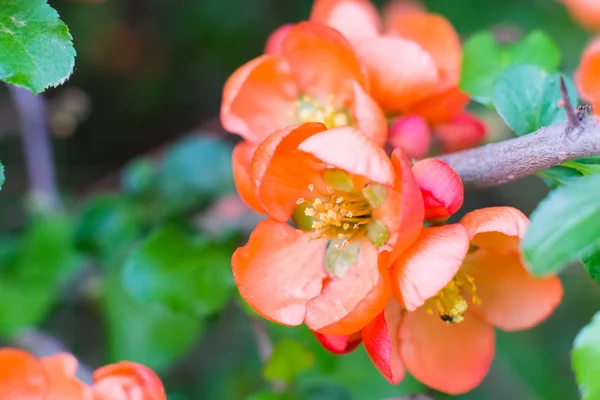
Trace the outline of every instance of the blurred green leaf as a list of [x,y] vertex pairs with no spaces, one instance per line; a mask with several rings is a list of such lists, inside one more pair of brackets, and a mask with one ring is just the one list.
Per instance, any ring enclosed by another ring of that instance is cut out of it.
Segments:
[[121,177],[121,186],[125,192],[135,195],[141,195],[149,192],[152,190],[156,180],[157,174],[157,167],[153,161],[146,157],[142,157],[132,161],[126,165]]
[[0,161],[0,190],[1,190],[3,185],[5,181],[5,175],[4,166]]
[[145,303],[159,303],[176,311],[183,311],[203,316],[216,312],[223,307],[232,295],[234,286],[231,270],[230,258],[233,249],[201,239],[191,239],[175,226],[169,226],[156,231],[129,256],[124,265],[122,277],[126,288],[136,300]]
[[546,185],[552,189],[555,189],[561,185],[565,185],[583,176],[580,172],[574,169],[568,167],[562,166],[557,166],[551,168],[547,170],[541,171],[536,174],[538,176],[546,183]]
[[600,186],[600,174],[583,178],[564,186],[558,188],[550,193],[548,197],[541,202],[531,216],[531,224],[520,246],[533,275],[544,275],[556,272],[567,262],[586,254],[598,245],[600,237],[600,200],[596,194]]
[[196,341],[200,339],[204,327],[202,320],[192,315],[181,313],[176,313],[158,304],[140,304],[130,297],[120,284],[120,280],[116,276],[110,278],[106,283],[104,305],[104,310],[108,335],[108,350],[110,362],[115,362],[121,360],[130,360],[141,363],[160,373],[171,366],[175,362],[189,351]]
[[[20,329],[37,324],[43,320],[47,313],[53,306],[61,285],[73,271],[79,259],[73,248],[71,221],[64,216],[58,214],[39,216],[33,219],[20,240],[12,243],[13,249],[10,253],[9,263],[1,265],[0,274],[0,301],[4,305],[0,311],[0,334],[6,336],[12,335]],[[4,245],[12,245],[4,241]]]
[[232,178],[231,161],[232,150],[230,146],[221,141],[205,136],[192,136],[181,140],[170,149],[163,159],[158,178],[158,185],[165,199],[163,205],[168,213],[191,207],[207,198],[213,198],[232,191],[234,187]]
[[589,324],[582,329],[575,339],[572,354],[572,365],[579,387],[582,396],[582,400],[596,400],[600,398],[600,313],[597,313]]
[[[75,229],[75,239],[78,246],[84,249],[95,253],[105,260],[109,261],[114,256],[122,254],[142,232],[142,216],[138,205],[123,197],[116,195],[96,197],[86,204],[80,213]],[[107,265],[112,265],[108,261]]]
[[295,400],[295,398],[294,397],[284,393],[278,393],[270,391],[261,391],[263,392],[256,393],[250,396],[247,400]]
[[74,67],[75,51],[72,44],[72,38],[66,25],[60,20],[57,12],[47,4],[46,0],[0,0],[0,52],[2,56],[0,60],[0,79],[8,83],[26,88],[35,93],[39,93],[50,87],[58,86],[66,81],[71,74]]
[[[561,98],[560,83],[561,74],[554,74],[550,75],[540,68],[534,66],[516,65],[506,69],[496,80],[494,86],[493,103],[498,113],[509,127],[519,136],[530,133],[540,128],[567,119],[563,108],[558,106],[558,102]],[[576,92],[572,83],[565,77],[565,82],[572,100],[576,99]]]
[[596,281],[596,283],[600,284],[600,246],[593,248],[581,257],[581,261],[587,272],[590,277]]
[[280,381],[289,384],[301,373],[313,366],[315,362],[315,358],[313,354],[299,343],[290,339],[285,339],[277,343],[270,358],[264,368],[264,375],[266,379],[274,381]]
[[[555,72],[560,62],[561,55],[557,46],[548,35],[539,30],[533,30],[521,42],[508,46],[503,46],[497,43],[493,35],[489,32],[483,32],[472,35],[463,45],[463,61],[460,88],[470,95],[474,100],[488,106],[492,106],[495,81],[506,67],[517,64],[537,66],[548,72]],[[514,87],[513,90],[520,90],[520,87]]]

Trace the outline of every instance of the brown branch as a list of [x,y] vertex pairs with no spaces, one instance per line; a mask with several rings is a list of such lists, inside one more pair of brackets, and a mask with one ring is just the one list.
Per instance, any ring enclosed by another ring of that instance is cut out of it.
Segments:
[[600,127],[593,116],[586,116],[580,122],[578,126],[572,128],[565,122],[542,128],[528,135],[467,150],[443,155],[438,157],[454,168],[462,179],[465,186],[472,188],[481,188],[495,186],[515,180],[578,158],[600,155]]
[[560,82],[560,86],[562,99],[561,100],[561,104],[565,111],[567,116],[568,121],[568,125],[570,128],[574,128],[578,126],[580,121],[577,117],[573,108],[568,91],[567,90],[565,82],[561,75]]

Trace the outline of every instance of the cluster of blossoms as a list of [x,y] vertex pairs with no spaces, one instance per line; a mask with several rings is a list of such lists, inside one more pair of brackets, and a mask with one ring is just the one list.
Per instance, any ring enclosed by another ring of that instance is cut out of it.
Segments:
[[93,385],[89,386],[80,381],[76,376],[78,363],[73,355],[66,353],[61,353],[39,359],[24,351],[11,348],[1,348],[0,353],[0,399],[39,400],[166,400],[166,395],[161,381],[151,370],[140,364],[124,361],[99,368],[93,372]]
[[457,88],[461,63],[461,46],[457,34],[447,20],[406,3],[394,3],[387,7],[382,22],[375,7],[366,0],[316,0],[309,20],[277,29],[267,42],[265,53],[239,68],[229,79],[224,88],[221,116],[223,127],[245,139],[233,151],[234,178],[240,196],[252,209],[268,217],[255,227],[247,244],[234,253],[231,266],[241,295],[262,317],[286,325],[307,324],[327,350],[343,354],[363,343],[374,364],[391,383],[399,383],[407,371],[428,386],[449,393],[463,393],[477,386],[487,373],[494,353],[494,327],[509,331],[527,329],[543,321],[561,301],[562,285],[555,276],[538,279],[529,275],[517,251],[529,221],[520,211],[506,206],[471,211],[457,223],[445,223],[463,204],[463,184],[453,168],[435,158],[422,158],[434,151],[451,151],[479,144],[485,133],[484,125],[464,109],[470,99]]

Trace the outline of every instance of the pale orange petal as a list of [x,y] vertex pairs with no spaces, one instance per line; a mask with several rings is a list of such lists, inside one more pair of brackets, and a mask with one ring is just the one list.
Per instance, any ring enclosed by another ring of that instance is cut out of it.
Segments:
[[597,38],[587,46],[582,55],[580,65],[575,74],[575,82],[578,90],[584,100],[588,102],[595,103],[600,102],[600,38]]
[[49,383],[49,377],[41,362],[32,355],[22,350],[11,348],[2,348],[0,351],[0,399],[39,400],[43,400],[48,393]]
[[351,103],[350,110],[353,119],[360,130],[374,142],[379,146],[383,146],[387,138],[387,121],[384,112],[379,106],[364,90],[358,83],[353,82],[353,100]]
[[93,389],[96,400],[165,400],[167,399],[164,387],[159,377],[150,369],[138,363],[127,361],[120,361],[120,362],[104,366],[95,370],[93,375],[94,383]]
[[306,324],[312,330],[327,334],[340,335],[349,335],[359,330],[365,326],[383,310],[391,295],[391,290],[387,273],[387,267],[379,267],[377,250],[368,239],[364,238],[360,241],[360,249],[357,261],[351,266],[343,277],[338,278],[332,277],[325,281],[321,294],[309,301],[306,308]]
[[432,95],[413,105],[407,114],[415,114],[420,116],[427,120],[430,124],[444,123],[461,114],[470,101],[470,97],[456,87],[452,87],[444,91]]
[[332,96],[338,105],[346,102],[351,96],[351,82],[355,81],[364,86],[366,82],[364,71],[357,57],[349,43],[341,34],[332,28],[315,23],[303,22],[298,24],[289,32],[284,41],[282,54],[288,62],[301,92],[325,101]]
[[264,213],[264,211],[258,200],[254,191],[250,175],[251,171],[252,160],[257,147],[258,146],[250,142],[242,142],[235,146],[232,156],[232,169],[234,182],[238,193],[245,204],[258,213]]
[[524,267],[517,251],[501,255],[484,251],[478,251],[473,254],[469,255],[465,264],[465,271],[474,278],[474,283],[477,289],[477,295],[481,301],[481,306],[469,306],[489,323],[501,329],[509,331],[528,329],[538,324],[548,317],[560,303],[563,292],[560,280],[554,276],[539,278],[531,276]]
[[356,46],[356,50],[366,67],[369,74],[370,90],[371,95],[382,107],[387,112],[405,112],[414,104],[430,95],[435,90],[438,79],[438,74],[436,66],[430,55],[414,42],[398,37],[381,37],[370,39]]
[[351,43],[355,44],[368,38],[373,37],[378,35],[380,30],[380,20],[378,12],[374,5],[369,0],[315,0],[309,21],[320,23],[331,27],[337,30],[345,36]]
[[310,235],[299,233],[289,225],[271,220],[259,222],[245,246],[238,248],[232,256],[232,266],[234,278],[242,297],[259,313],[269,319],[286,325],[297,325],[303,322],[305,317],[306,303],[321,292],[322,282],[326,275],[324,259],[326,240],[311,240]]
[[467,392],[478,386],[488,372],[494,353],[494,346],[495,338],[493,327],[480,319],[475,315],[467,313],[463,322],[449,325],[436,316],[427,314],[424,306],[417,311],[405,314],[400,329],[400,339],[401,357],[407,369],[417,380],[434,389],[450,394],[458,394]]
[[394,21],[398,18],[407,13],[418,11],[426,11],[424,5],[418,0],[390,0],[385,3],[382,12],[382,16],[384,28],[385,31],[388,31],[390,26],[393,25]]
[[255,152],[252,163],[251,174],[253,190],[266,213],[273,218],[283,222],[288,221],[297,205],[296,201],[300,198],[313,197],[308,185],[314,185],[318,188],[325,186],[320,173],[326,166],[316,161],[305,153],[297,150],[299,144],[311,136],[326,130],[325,124],[317,123],[307,123],[281,129],[263,141]]
[[75,375],[77,370],[77,360],[73,355],[66,353],[61,353],[42,358],[41,362],[47,372],[49,379],[49,388],[47,396],[44,400],[92,400],[92,395],[91,389],[86,385],[77,379]]
[[284,40],[295,24],[288,23],[283,25],[272,32],[267,40],[265,47],[265,53],[270,54],[274,54],[281,55]]
[[391,161],[383,149],[371,140],[358,129],[351,127],[342,127],[319,132],[307,138],[299,145],[298,149],[310,154],[324,163],[351,173],[357,175],[365,177],[372,182],[388,185],[392,185],[396,179]]
[[440,15],[424,12],[416,11],[398,14],[388,27],[388,32],[402,37],[418,44],[433,58],[438,70],[440,81],[444,83],[441,87],[450,88],[455,86],[459,83],[462,59],[461,45],[459,37],[453,27],[447,19]]
[[397,384],[402,381],[405,375],[405,368],[400,355],[400,329],[403,313],[401,306],[392,298],[383,312],[362,330],[363,343],[368,354],[375,366],[390,383]]
[[573,18],[582,26],[589,30],[598,31],[600,30],[600,3],[596,0],[561,0],[567,7]]
[[473,211],[465,215],[460,222],[466,229],[473,245],[484,248],[489,251],[500,253],[511,252],[517,250],[520,239],[524,236],[529,223],[528,219],[523,213],[516,209],[511,207],[490,207]]
[[451,281],[460,268],[469,248],[469,238],[465,229],[459,223],[437,227],[432,227],[423,229],[417,241],[401,254],[394,263],[391,270],[392,286],[395,296],[407,310],[412,311],[423,305],[425,301],[436,294]]
[[289,67],[283,58],[273,55],[264,55],[249,62],[234,72],[227,81],[224,86],[220,117],[222,125],[226,130],[239,135],[250,141],[259,142],[276,130],[284,127],[292,123],[292,118],[289,113],[292,109],[292,103],[298,96],[298,91]]

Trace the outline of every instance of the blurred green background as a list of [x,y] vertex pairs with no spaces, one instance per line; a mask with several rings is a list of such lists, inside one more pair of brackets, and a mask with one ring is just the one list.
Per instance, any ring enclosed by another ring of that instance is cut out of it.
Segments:
[[[0,197],[0,299],[5,309],[0,312],[0,335],[6,344],[17,342],[26,328],[35,327],[60,339],[85,363],[93,367],[119,358],[144,362],[162,375],[171,400],[287,399],[269,392],[286,380],[297,398],[315,400],[374,400],[400,397],[424,389],[410,377],[399,386],[390,386],[372,366],[362,347],[346,357],[327,354],[304,327],[292,328],[258,322],[238,298],[229,270],[229,255],[245,238],[257,218],[222,198],[233,193],[229,155],[237,137],[223,133],[218,123],[221,89],[228,76],[239,66],[260,54],[269,33],[282,24],[307,19],[311,6],[310,0],[109,0],[97,2],[50,1],[70,28],[78,55],[74,76],[63,86],[45,93],[59,183],[69,212],[59,215],[38,215],[27,208],[26,194],[28,190],[17,120],[7,88],[0,86],[0,158],[6,166],[7,180]],[[600,306],[600,291],[580,268],[569,268],[561,275],[565,288],[565,300],[549,320],[529,332],[497,334],[497,353],[491,372],[480,387],[463,399],[574,399],[579,398],[570,365],[570,348],[576,334]],[[428,9],[446,15],[463,38],[482,30],[491,30],[501,41],[515,41],[534,28],[541,28],[555,40],[563,54],[562,71],[571,74],[590,35],[577,27],[560,4],[552,0],[425,0]],[[529,178],[498,188],[468,193],[461,213],[491,205],[512,205],[529,214],[548,191],[539,178]],[[260,358],[255,336],[264,324],[277,350],[266,371]],[[483,110],[493,141],[512,135],[494,113]]]

